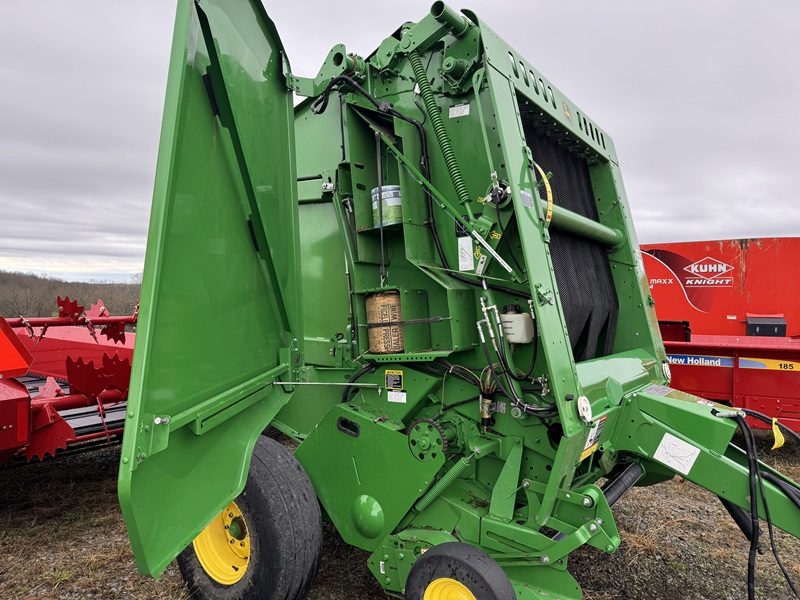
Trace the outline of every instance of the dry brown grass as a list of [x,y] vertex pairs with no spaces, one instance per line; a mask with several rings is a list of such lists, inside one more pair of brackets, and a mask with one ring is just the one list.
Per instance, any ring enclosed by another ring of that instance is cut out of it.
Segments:
[[0,472],[0,598],[27,600],[142,598],[172,600],[188,600],[181,580],[173,567],[160,582],[138,575],[122,522],[116,496],[117,449],[107,449],[42,464],[33,464]]
[[[0,600],[60,600],[95,599],[190,600],[175,567],[171,566],[160,582],[138,575],[121,518],[116,495],[116,475],[119,452],[114,448],[0,472]],[[584,589],[585,600],[641,599],[656,600],[733,600],[745,597],[747,542],[713,495],[679,478],[665,484],[632,490],[613,509],[624,543],[614,556],[585,546],[570,556],[570,569]],[[331,527],[326,525],[323,565],[308,600],[386,600],[385,595],[366,567],[367,553],[346,545]],[[791,598],[770,553],[759,557],[759,598],[778,600]],[[787,448],[778,453],[767,452],[772,442],[760,436],[759,448],[764,459],[781,470],[800,475],[800,450]],[[778,542],[784,565],[800,583],[800,541],[778,532]]]

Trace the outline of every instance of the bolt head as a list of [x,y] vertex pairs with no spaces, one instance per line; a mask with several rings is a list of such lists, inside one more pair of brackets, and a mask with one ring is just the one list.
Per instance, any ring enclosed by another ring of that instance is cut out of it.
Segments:
[[585,507],[590,507],[592,504],[592,502],[590,498],[584,498],[582,502],[582,505]]
[[594,524],[590,524],[589,527],[589,531],[594,532],[597,530],[597,526]]
[[550,560],[549,556],[543,555],[540,559],[543,564],[549,564]]

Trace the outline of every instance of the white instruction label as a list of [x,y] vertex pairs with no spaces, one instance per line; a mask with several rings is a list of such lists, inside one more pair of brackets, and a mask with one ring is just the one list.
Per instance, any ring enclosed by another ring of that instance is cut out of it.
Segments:
[[603,417],[599,419],[594,427],[590,431],[586,442],[584,448],[586,450],[596,445],[598,442],[604,429],[606,418],[604,415]]
[[700,449],[674,436],[669,433],[665,433],[662,440],[653,456],[653,458],[676,471],[684,475],[688,475],[694,464],[700,452]]
[[449,118],[455,118],[464,116],[468,116],[470,111],[470,106],[468,102],[464,104],[454,105],[450,107],[449,112]]
[[480,276],[482,275],[486,266],[487,262],[487,255],[482,254],[478,260],[478,264],[475,270],[476,274]]
[[469,237],[458,237],[458,251],[459,271],[474,271],[473,246],[472,239]]
[[406,403],[406,392],[401,391],[387,390],[387,399],[389,402],[400,403]]

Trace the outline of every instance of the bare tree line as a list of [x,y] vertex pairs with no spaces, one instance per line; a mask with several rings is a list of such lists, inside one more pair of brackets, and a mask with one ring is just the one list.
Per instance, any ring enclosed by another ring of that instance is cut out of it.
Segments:
[[0,317],[13,318],[20,316],[31,317],[58,316],[57,296],[67,296],[89,309],[90,305],[95,303],[101,298],[111,315],[128,315],[132,313],[139,299],[141,275],[131,276],[131,283],[120,283],[108,281],[72,282],[50,277],[44,277],[28,273],[0,271]]

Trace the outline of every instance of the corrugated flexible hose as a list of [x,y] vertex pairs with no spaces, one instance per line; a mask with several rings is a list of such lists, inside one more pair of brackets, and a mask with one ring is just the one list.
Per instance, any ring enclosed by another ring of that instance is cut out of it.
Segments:
[[448,135],[431,87],[419,52],[415,50],[409,54],[409,58],[419,90],[441,151],[449,174],[460,203],[465,204],[469,203],[471,199],[465,183],[449,137]]

